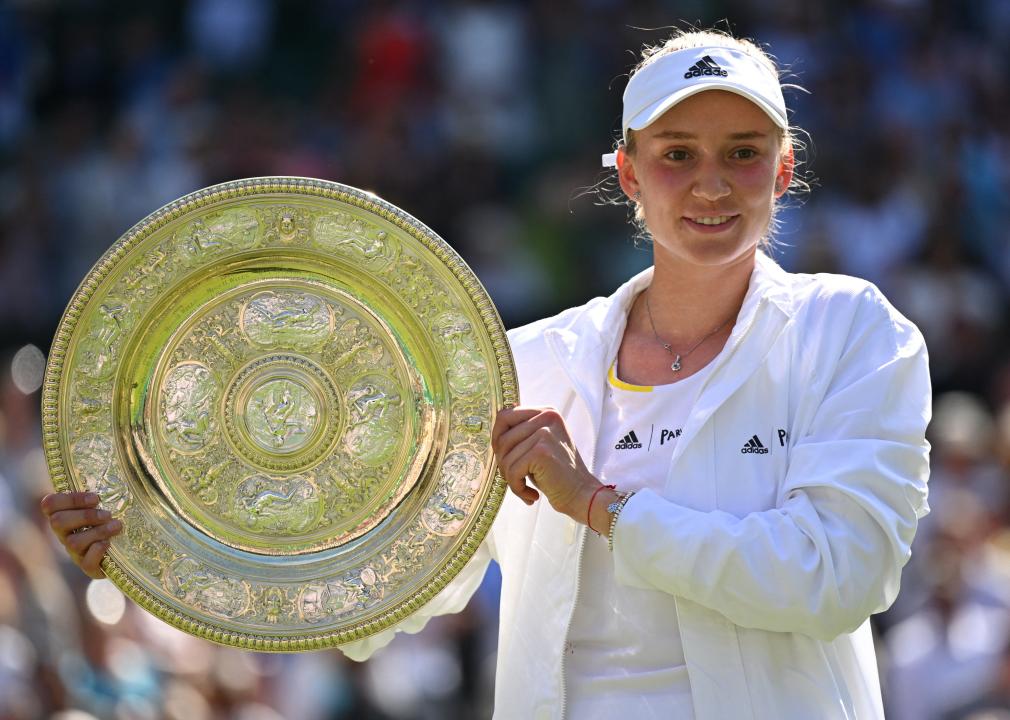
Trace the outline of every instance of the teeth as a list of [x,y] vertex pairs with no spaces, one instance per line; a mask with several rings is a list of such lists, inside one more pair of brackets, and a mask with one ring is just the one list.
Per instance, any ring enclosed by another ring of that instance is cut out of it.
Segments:
[[719,225],[729,221],[734,216],[718,216],[714,217],[700,217],[691,219],[696,223],[706,225]]

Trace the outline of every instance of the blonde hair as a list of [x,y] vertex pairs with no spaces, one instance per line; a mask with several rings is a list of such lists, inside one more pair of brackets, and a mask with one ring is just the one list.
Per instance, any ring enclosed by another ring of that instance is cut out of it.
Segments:
[[[732,47],[748,54],[768,69],[777,77],[781,78],[783,73],[771,55],[751,39],[736,37],[727,32],[715,28],[687,30],[676,28],[664,42],[654,45],[645,45],[641,52],[641,59],[629,74],[629,80],[641,70],[665,55],[689,48],[712,46]],[[781,131],[781,152],[783,159],[792,151],[792,178],[786,191],[789,196],[809,192],[810,186],[809,180],[800,169],[802,162],[800,156],[805,155],[806,145],[798,135],[809,135],[800,128],[790,125],[788,129]],[[649,239],[641,204],[628,199],[621,194],[619,199],[615,198],[615,202],[629,205],[632,211],[632,220],[638,230],[638,237]],[[768,230],[761,244],[766,247],[771,244],[777,225],[776,216],[782,200],[777,200],[773,207]],[[625,150],[629,155],[635,152],[635,130],[628,129]],[[782,84],[783,88],[803,90],[800,86],[793,84]],[[619,138],[615,145],[615,151],[624,143]]]

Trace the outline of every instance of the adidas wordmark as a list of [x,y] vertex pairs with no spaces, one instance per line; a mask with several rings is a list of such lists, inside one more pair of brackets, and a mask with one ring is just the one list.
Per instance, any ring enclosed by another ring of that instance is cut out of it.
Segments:
[[619,450],[628,449],[640,449],[642,445],[637,437],[636,433],[632,430],[615,445],[615,449]]
[[769,452],[768,448],[763,445],[757,435],[754,435],[744,446],[741,450],[741,453],[746,454],[752,453],[753,454],[766,454]]
[[704,76],[717,76],[726,77],[729,73],[720,67],[708,54],[692,66],[684,75],[685,79]]

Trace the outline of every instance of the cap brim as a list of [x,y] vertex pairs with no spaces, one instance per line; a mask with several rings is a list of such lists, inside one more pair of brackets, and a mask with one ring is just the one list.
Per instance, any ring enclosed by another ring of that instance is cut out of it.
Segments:
[[691,96],[709,90],[722,90],[735,93],[751,101],[763,110],[777,126],[783,129],[788,129],[788,120],[780,115],[773,105],[749,89],[726,81],[692,84],[648,106],[634,116],[627,125],[627,129],[636,130],[644,129],[660,118],[664,113],[677,104]]

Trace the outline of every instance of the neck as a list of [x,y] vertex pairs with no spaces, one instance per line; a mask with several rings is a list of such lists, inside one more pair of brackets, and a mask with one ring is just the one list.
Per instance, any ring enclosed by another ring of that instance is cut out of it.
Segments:
[[[755,253],[751,252],[728,265],[704,266],[689,264],[656,252],[654,275],[648,293],[656,333],[665,341],[682,348],[725,323],[727,328],[731,328],[745,297],[755,262]],[[633,319],[642,330],[652,331],[652,326],[643,308],[636,308],[638,317]]]

